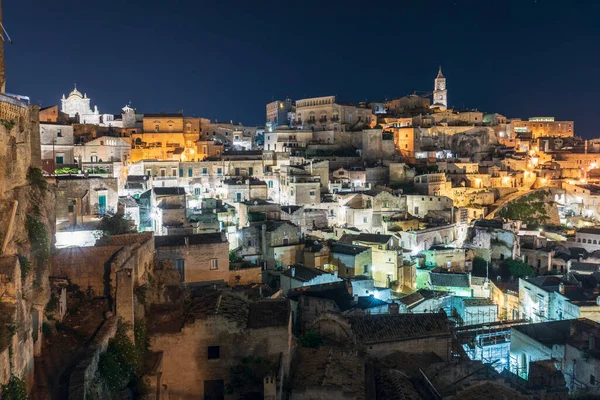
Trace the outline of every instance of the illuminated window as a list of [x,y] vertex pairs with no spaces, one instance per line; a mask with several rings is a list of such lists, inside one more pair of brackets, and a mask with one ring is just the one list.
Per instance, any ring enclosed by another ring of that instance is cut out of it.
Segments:
[[217,270],[218,268],[218,259],[214,258],[210,260],[210,269],[213,270]]

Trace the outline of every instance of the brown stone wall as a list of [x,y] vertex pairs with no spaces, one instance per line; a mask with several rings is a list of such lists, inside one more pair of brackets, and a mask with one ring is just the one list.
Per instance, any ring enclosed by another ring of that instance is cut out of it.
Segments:
[[89,348],[89,353],[85,359],[78,364],[71,374],[69,384],[69,399],[78,400],[84,400],[93,386],[100,386],[98,385],[93,385],[98,367],[99,358],[102,353],[106,351],[110,339],[114,337],[117,331],[118,323],[118,317],[114,316],[107,319],[102,326]]
[[[152,335],[150,342],[152,351],[163,351],[163,357],[162,382],[168,386],[172,398],[181,400],[204,399],[204,380],[223,380],[226,386],[228,381],[230,368],[240,362],[243,357],[252,355],[271,358],[277,357],[280,353],[284,353],[284,363],[289,364],[289,360],[291,341],[291,327],[267,328],[245,331],[238,328],[234,323],[220,317],[215,317],[204,320],[198,320],[193,324],[184,327],[181,332]],[[208,359],[208,346],[219,346],[219,359]]]
[[254,283],[262,283],[262,270],[260,266],[255,268],[243,268],[239,269],[229,270],[229,279],[228,283],[230,286],[241,285],[246,285]]
[[382,358],[396,351],[412,353],[426,353],[433,352],[439,356],[444,360],[448,360],[451,348],[451,337],[426,337],[428,338],[415,339],[402,341],[388,342],[369,345],[365,346],[369,355],[376,358]]
[[115,283],[116,275],[116,265],[111,263],[111,259],[123,246],[104,246],[102,247],[66,248],[57,250],[51,267],[50,276],[54,277],[67,279],[72,283],[79,285],[80,289],[85,293],[89,286],[95,296],[103,296],[107,294],[105,275],[108,271],[111,281]]
[[[221,280],[225,282],[229,282],[229,250],[227,241],[220,243],[197,245],[193,245],[188,247],[182,246],[162,247],[156,248],[156,256],[158,261],[170,261],[174,267],[178,259],[184,260],[184,282],[196,282],[217,281]],[[211,269],[211,259],[217,259],[218,269]]]

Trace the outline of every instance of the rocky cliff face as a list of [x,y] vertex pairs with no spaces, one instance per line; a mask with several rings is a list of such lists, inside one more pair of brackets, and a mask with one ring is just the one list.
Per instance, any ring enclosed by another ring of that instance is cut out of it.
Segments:
[[34,354],[41,350],[42,325],[44,320],[44,309],[50,297],[48,275],[55,221],[54,211],[55,199],[52,186],[47,184],[37,167],[41,164],[39,144],[39,110],[37,106],[28,106],[4,95],[0,95],[0,292],[0,307],[4,312],[5,320],[0,329],[0,384],[5,384],[13,375],[26,381],[30,388],[33,381]]

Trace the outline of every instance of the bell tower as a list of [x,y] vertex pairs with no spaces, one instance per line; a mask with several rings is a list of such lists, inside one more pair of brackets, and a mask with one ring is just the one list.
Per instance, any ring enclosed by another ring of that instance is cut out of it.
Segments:
[[441,66],[440,65],[437,77],[436,77],[434,82],[433,101],[431,108],[437,108],[443,111],[447,109],[447,94],[446,79],[443,74]]

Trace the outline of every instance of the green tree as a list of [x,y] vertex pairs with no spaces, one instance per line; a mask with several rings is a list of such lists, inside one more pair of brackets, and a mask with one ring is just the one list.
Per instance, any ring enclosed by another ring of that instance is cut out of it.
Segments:
[[5,385],[0,388],[1,400],[27,400],[28,398],[25,382],[17,377],[12,375],[9,382]]
[[300,337],[300,342],[303,347],[312,348],[316,348],[322,345],[323,343],[323,339],[319,332],[318,332],[314,330],[309,330]]
[[242,359],[240,363],[230,368],[230,381],[227,385],[226,390],[227,394],[239,394],[242,398],[247,399],[262,398],[263,385],[263,381],[266,376],[272,372],[275,366],[272,361],[259,357],[248,356]]
[[515,279],[522,278],[527,276],[532,278],[535,274],[534,271],[528,264],[515,260],[508,260],[501,266],[501,273],[503,277],[514,277]]
[[475,276],[482,277],[486,277],[487,275],[488,262],[483,258],[481,257],[475,257],[472,264],[472,275]]
[[135,231],[132,220],[128,219],[122,211],[118,211],[117,213],[113,215],[107,214],[103,216],[98,227],[97,228],[103,232],[105,236],[132,233],[136,232]]

